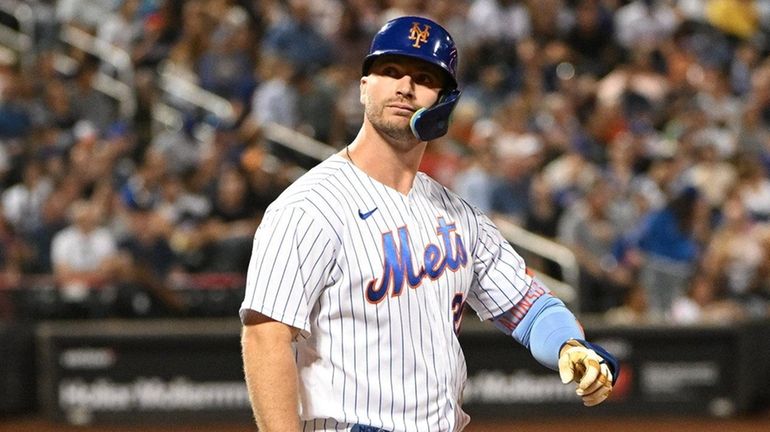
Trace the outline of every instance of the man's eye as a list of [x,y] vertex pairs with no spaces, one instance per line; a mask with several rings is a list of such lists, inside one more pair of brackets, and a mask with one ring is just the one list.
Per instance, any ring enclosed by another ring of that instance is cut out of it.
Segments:
[[432,76],[428,74],[419,74],[415,77],[415,81],[417,84],[429,86],[434,84],[437,80]]
[[386,76],[399,78],[402,75],[399,70],[394,67],[390,66],[387,66],[382,69],[382,75]]

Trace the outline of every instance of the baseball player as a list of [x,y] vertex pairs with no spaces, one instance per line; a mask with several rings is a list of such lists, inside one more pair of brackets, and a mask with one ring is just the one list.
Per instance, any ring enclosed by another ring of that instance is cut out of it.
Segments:
[[492,320],[496,326],[529,349],[539,362],[559,372],[563,382],[577,382],[576,391],[586,405],[596,405],[608,397],[619,372],[616,360],[602,348],[587,342],[572,313],[526,270],[525,263],[484,214],[418,170],[427,142],[446,134],[448,119],[460,95],[456,78],[457,51],[450,35],[439,24],[421,17],[407,16],[389,21],[375,36],[363,66],[359,97],[366,111],[360,133],[346,149],[319,164],[288,188],[267,210],[255,236],[244,301],[241,306],[243,362],[255,419],[262,431],[461,431],[470,420],[460,407],[467,367],[457,337],[464,304],[469,304],[483,320]]

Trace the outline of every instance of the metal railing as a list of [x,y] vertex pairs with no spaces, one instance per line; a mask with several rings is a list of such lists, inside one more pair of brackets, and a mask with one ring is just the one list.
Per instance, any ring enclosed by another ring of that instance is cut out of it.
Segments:
[[[235,120],[235,111],[232,105],[228,100],[217,95],[202,88],[196,83],[185,78],[179,69],[170,61],[165,61],[159,68],[159,88],[172,98],[192,107],[201,109],[209,113],[226,122],[231,122]],[[170,106],[168,107],[172,109],[177,109]]]
[[552,261],[560,267],[563,281],[558,280],[540,271],[533,269],[538,277],[560,298],[571,306],[575,312],[580,312],[580,302],[578,293],[580,273],[578,262],[574,253],[567,247],[554,241],[526,230],[505,217],[495,215],[492,219],[505,238],[515,246]]
[[[62,42],[95,56],[116,70],[117,79],[103,72],[98,72],[92,85],[96,90],[118,101],[121,118],[131,118],[136,111],[136,104],[134,86],[134,75],[133,65],[129,54],[123,50],[108,43],[82,30],[66,24],[61,30],[59,37]],[[11,0],[0,0],[0,11],[14,17],[19,23],[19,30],[0,24],[0,44],[18,53],[22,69],[27,70],[35,64],[34,33],[35,21],[34,12],[30,6],[22,2]],[[62,53],[57,53],[54,65],[59,72],[72,73],[72,66],[78,62]]]
[[[185,78],[169,61],[160,67],[160,88],[168,95],[178,100],[203,110],[226,122],[231,122],[235,120],[235,111],[230,101],[216,94],[203,89],[195,83]],[[274,123],[262,125],[264,137],[269,140],[304,155],[319,161],[323,160],[330,156],[337,151],[335,148],[312,138],[293,129]],[[160,108],[159,115],[169,118],[169,110],[175,110],[172,106],[166,105]],[[157,119],[165,122],[164,118]]]
[[[129,54],[123,50],[108,43],[76,27],[69,25],[64,25],[61,30],[59,36],[61,41],[84,52],[96,56],[115,70],[117,79],[103,72],[98,72],[92,85],[96,90],[118,101],[121,118],[131,118],[136,111],[133,65]],[[20,25],[18,30],[8,26],[0,24],[0,44],[18,53],[22,69],[27,70],[34,65],[37,52],[34,45],[35,31],[35,18],[33,9],[23,2],[12,0],[0,0],[0,11],[14,17]],[[57,60],[54,64],[59,72],[71,73],[71,66],[77,62],[62,53],[56,52]]]
[[5,46],[18,53],[21,67],[25,70],[33,64],[35,53],[33,49],[35,34],[35,28],[34,13],[31,7],[24,2],[16,0],[0,0],[0,10],[6,14],[13,17],[19,23],[19,30],[15,29],[4,24],[0,24],[0,45]]
[[115,70],[116,74],[116,79],[103,72],[98,72],[93,87],[97,90],[119,101],[121,117],[126,118],[132,117],[136,111],[136,103],[134,87],[134,69],[130,55],[124,50],[109,43],[76,27],[66,24],[61,30],[59,37],[61,41],[69,45],[98,58]]
[[134,70],[132,60],[130,56],[126,51],[103,40],[77,27],[70,25],[65,25],[61,30],[60,35],[60,39],[64,42],[85,52],[98,57],[104,62],[114,68],[117,73],[118,79],[127,84],[134,82]]

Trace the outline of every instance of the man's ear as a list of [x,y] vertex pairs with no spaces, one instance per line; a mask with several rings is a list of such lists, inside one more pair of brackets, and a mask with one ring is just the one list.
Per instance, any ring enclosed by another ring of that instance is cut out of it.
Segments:
[[366,87],[368,82],[368,76],[362,76],[360,80],[359,86],[360,90],[360,102],[362,105],[365,104]]

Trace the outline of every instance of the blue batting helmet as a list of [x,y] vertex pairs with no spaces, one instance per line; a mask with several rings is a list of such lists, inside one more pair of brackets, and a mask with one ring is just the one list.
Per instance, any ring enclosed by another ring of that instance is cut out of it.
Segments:
[[415,16],[405,16],[390,20],[380,29],[374,37],[368,54],[365,58],[362,71],[364,75],[368,75],[369,69],[376,58],[383,55],[398,55],[416,58],[438,66],[448,75],[447,89],[451,90],[457,87],[456,71],[457,65],[457,49],[451,35],[442,27],[433,21],[426,18]]

